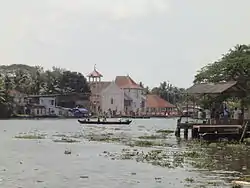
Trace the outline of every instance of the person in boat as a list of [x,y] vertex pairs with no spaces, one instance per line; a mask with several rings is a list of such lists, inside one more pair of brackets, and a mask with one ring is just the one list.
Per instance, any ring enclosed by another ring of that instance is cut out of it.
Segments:
[[106,116],[104,116],[103,121],[104,122],[106,122],[107,121]]

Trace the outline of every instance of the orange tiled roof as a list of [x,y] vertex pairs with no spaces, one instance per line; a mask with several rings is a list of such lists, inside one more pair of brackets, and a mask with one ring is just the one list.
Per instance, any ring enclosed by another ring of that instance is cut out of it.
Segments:
[[118,87],[122,88],[135,89],[144,89],[139,85],[129,76],[117,76],[115,80],[115,82],[118,86]]
[[148,96],[147,94],[146,101],[146,107],[151,108],[174,108],[175,106],[167,101],[163,99],[157,95],[149,94]]

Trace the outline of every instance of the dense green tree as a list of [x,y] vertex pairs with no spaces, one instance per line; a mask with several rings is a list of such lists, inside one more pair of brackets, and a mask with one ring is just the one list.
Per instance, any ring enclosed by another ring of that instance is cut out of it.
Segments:
[[[244,103],[249,102],[250,88],[250,45],[238,45],[231,49],[228,52],[222,56],[222,58],[215,62],[207,65],[201,69],[195,77],[194,82],[195,83],[209,83],[207,82],[216,83],[226,81],[236,81],[246,90],[241,94],[243,95],[242,102]],[[222,101],[223,100],[225,99],[229,96],[223,96],[225,97],[220,97]]]
[[0,91],[3,90],[4,84],[3,75],[0,74]]
[[43,67],[37,66],[33,67],[25,65],[19,65],[16,64],[8,66],[0,66],[0,71],[4,76],[3,83],[5,91],[12,89],[14,89],[20,92],[28,94],[50,94],[54,93],[75,92],[90,92],[88,84],[85,78],[81,73],[73,72],[64,69],[53,67],[52,70],[48,70],[44,71]]
[[81,73],[68,71],[64,71],[61,78],[59,82],[59,88],[60,92],[80,92],[78,93],[86,92],[90,92],[90,89],[86,79]]
[[81,73],[76,72],[72,72],[61,68],[53,67],[52,70],[48,70],[44,71],[43,67],[37,66],[33,67],[33,66],[13,64],[8,66],[0,66],[0,113],[0,118],[4,118],[8,117],[11,113],[11,107],[13,103],[13,100],[9,93],[10,90],[14,89],[22,93],[29,94],[36,94],[34,95],[43,94],[56,94],[68,92],[72,92],[85,93],[90,92],[90,89],[86,79]]
[[215,83],[223,81],[231,81],[233,80],[238,81],[243,84],[247,84],[249,85],[245,85],[249,90],[250,72],[250,45],[237,45],[227,53],[219,60],[213,63],[209,64],[201,69],[195,77],[194,82],[194,83],[209,82]]
[[159,95],[161,97],[167,101],[173,104],[177,104],[178,103],[183,102],[184,96],[183,94],[184,90],[184,89],[176,87],[171,84],[165,81],[159,84],[161,85],[158,87],[154,87],[151,91],[151,93]]
[[18,69],[14,71],[13,78],[13,89],[14,89],[23,93],[25,93],[27,91],[29,84],[29,78],[27,73],[21,69]]
[[6,118],[10,117],[12,112],[11,107],[11,97],[9,96],[7,91],[6,88],[10,88],[12,85],[10,78],[7,76],[2,76],[1,74],[0,81],[0,119],[5,118]]

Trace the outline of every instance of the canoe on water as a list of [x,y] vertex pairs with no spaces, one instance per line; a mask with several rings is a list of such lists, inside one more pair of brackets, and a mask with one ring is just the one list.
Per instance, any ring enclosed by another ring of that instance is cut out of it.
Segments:
[[132,121],[133,120],[121,121],[91,121],[83,120],[79,120],[77,121],[81,124],[100,124],[104,125],[109,124],[117,125],[122,124],[129,125]]

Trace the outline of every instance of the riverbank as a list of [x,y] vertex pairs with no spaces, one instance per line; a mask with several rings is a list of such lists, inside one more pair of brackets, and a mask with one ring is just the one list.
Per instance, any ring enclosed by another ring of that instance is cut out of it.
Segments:
[[[69,116],[65,117],[67,116],[48,115],[39,116],[21,115],[13,115],[7,118],[0,118],[0,120],[5,120],[24,119],[28,120],[28,119],[32,120],[41,119],[81,119],[81,117]],[[115,116],[113,117],[108,118],[111,119],[123,118],[128,119],[147,119],[154,118],[161,119],[159,118],[168,119],[176,118],[179,116],[173,116],[169,117],[163,116]],[[90,118],[94,118],[92,119],[98,118],[98,116],[90,116]]]

